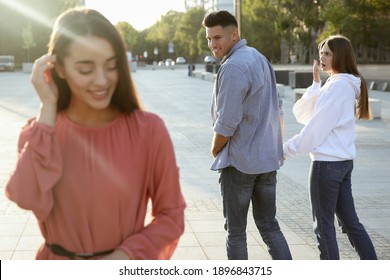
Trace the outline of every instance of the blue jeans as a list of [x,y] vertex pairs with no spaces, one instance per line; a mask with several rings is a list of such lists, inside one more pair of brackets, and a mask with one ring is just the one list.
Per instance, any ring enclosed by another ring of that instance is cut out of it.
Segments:
[[359,255],[360,259],[377,259],[375,250],[371,240],[364,227],[359,221],[355,208],[352,193],[351,175],[353,168],[353,160],[328,162],[324,161],[316,161],[312,162],[309,177],[309,181],[310,195],[314,225],[314,230],[317,239],[317,243],[320,253],[320,259],[326,259],[335,260],[339,259],[339,253],[334,222],[335,214],[343,232],[347,234],[350,242]]
[[273,259],[280,260],[292,259],[288,245],[284,236],[275,217],[276,213],[276,171],[268,173],[255,175],[245,174],[232,167],[221,169],[220,176],[221,193],[223,204],[223,212],[225,219],[225,229],[228,233],[226,242],[227,254],[229,260],[248,260],[246,231],[248,210],[252,200],[253,215],[255,222],[263,240],[267,246],[270,254]]

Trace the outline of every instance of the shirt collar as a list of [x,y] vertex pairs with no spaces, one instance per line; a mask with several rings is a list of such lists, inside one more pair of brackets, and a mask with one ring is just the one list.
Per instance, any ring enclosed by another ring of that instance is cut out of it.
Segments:
[[247,43],[246,39],[240,39],[233,47],[226,56],[222,58],[221,64],[223,64],[236,50],[246,45]]

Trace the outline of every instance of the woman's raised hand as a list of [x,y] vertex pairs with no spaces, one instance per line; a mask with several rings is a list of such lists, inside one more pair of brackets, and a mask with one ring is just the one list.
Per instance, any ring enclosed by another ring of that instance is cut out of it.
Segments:
[[55,68],[56,57],[53,55],[44,55],[35,61],[32,71],[31,77],[31,81],[41,101],[41,106],[37,118],[36,118],[38,122],[44,123],[50,126],[54,126],[56,117],[58,96],[59,94],[58,88],[53,79],[51,71]]
[[58,96],[58,89],[53,79],[51,71],[55,68],[56,57],[53,55],[49,55],[47,54],[37,59],[34,63],[31,76],[31,81],[40,99],[42,104],[57,104]]

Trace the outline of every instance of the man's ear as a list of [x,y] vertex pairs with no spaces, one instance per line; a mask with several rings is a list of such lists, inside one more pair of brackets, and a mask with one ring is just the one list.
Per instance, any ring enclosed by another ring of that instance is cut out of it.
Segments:
[[231,37],[232,35],[232,40],[235,42],[237,42],[240,38],[238,30],[238,28],[233,28],[232,30]]

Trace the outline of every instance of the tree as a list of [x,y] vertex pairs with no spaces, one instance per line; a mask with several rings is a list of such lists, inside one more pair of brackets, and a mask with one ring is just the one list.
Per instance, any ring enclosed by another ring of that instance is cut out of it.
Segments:
[[330,35],[337,33],[343,34],[350,39],[356,50],[357,58],[359,62],[370,63],[374,62],[379,63],[389,62],[390,58],[390,37],[383,34],[390,34],[390,0],[331,0],[329,5],[324,5],[321,16],[327,23],[320,37],[322,39]]
[[[204,35],[204,29],[201,23],[205,14],[205,11],[203,7],[197,7],[188,10],[181,18],[178,26],[175,33],[174,40],[175,44],[178,48],[180,56],[187,56],[191,61],[195,61],[195,60],[199,53],[198,40],[198,34],[201,29]],[[202,41],[205,42],[204,36]]]
[[350,39],[356,50],[358,62],[390,62],[390,38],[382,34],[390,34],[390,0],[278,0],[277,2],[280,13],[277,17],[278,27],[283,39],[287,41],[289,46],[301,49],[304,56],[303,62],[310,63],[312,57],[318,57],[316,46],[319,41],[330,35],[339,33],[345,35]]
[[[177,27],[183,14],[183,13],[170,10],[166,15],[162,16],[160,20],[153,26],[146,30],[145,34],[145,38],[146,46],[141,46],[145,49],[141,53],[146,50],[149,53],[153,53],[154,48],[157,47],[159,50],[159,57],[164,59],[172,56],[168,52],[168,44],[173,41]],[[175,46],[175,51],[177,54],[177,46]]]
[[197,41],[198,51],[198,55],[208,55],[210,54],[210,50],[208,46],[205,34],[205,29],[203,28],[199,30],[197,34]]
[[[289,53],[298,54],[301,62],[310,63],[313,57],[318,57],[317,45],[318,41],[332,34],[340,33],[350,38],[356,50],[358,62],[377,63],[390,63],[390,37],[385,35],[390,34],[390,0],[241,0],[242,13],[241,22],[242,38],[247,39],[248,44],[256,48],[266,56],[272,62],[286,62],[286,57]],[[172,56],[168,52],[168,44],[173,41],[175,48],[175,55],[184,56],[193,60],[198,56],[208,52],[204,28],[200,25],[204,15],[203,8],[188,9],[185,13],[170,11],[165,15],[153,26],[141,32],[134,30],[129,23],[121,23],[116,26],[121,34],[127,47],[135,54],[143,54],[146,50],[150,55],[157,46],[159,51],[158,56],[152,59],[164,59]],[[61,12],[76,5],[77,0],[9,0],[0,2],[0,53],[15,55],[17,62],[21,62],[26,55],[23,46],[25,42],[20,34],[21,30],[30,24],[33,31],[35,47],[30,49],[30,58],[34,59],[46,52],[53,21]]]
[[30,49],[36,46],[36,44],[34,40],[31,25],[31,23],[29,22],[26,27],[24,27],[22,31],[23,45],[22,47],[27,50],[27,62],[30,62]]
[[117,23],[116,27],[118,31],[121,35],[126,46],[127,50],[132,51],[134,47],[137,43],[139,34],[137,30],[132,27],[128,22],[121,22]]
[[241,37],[247,39],[248,44],[256,48],[271,61],[275,62],[280,60],[280,49],[281,41],[276,28],[275,19],[277,16],[277,6],[273,3],[276,1],[264,0],[247,0],[242,3],[241,32]]
[[278,13],[277,17],[279,32],[287,42],[291,52],[299,57],[301,63],[311,63],[311,59],[314,55],[317,57],[316,41],[325,23],[321,18],[320,14],[322,7],[322,0],[278,0]]

